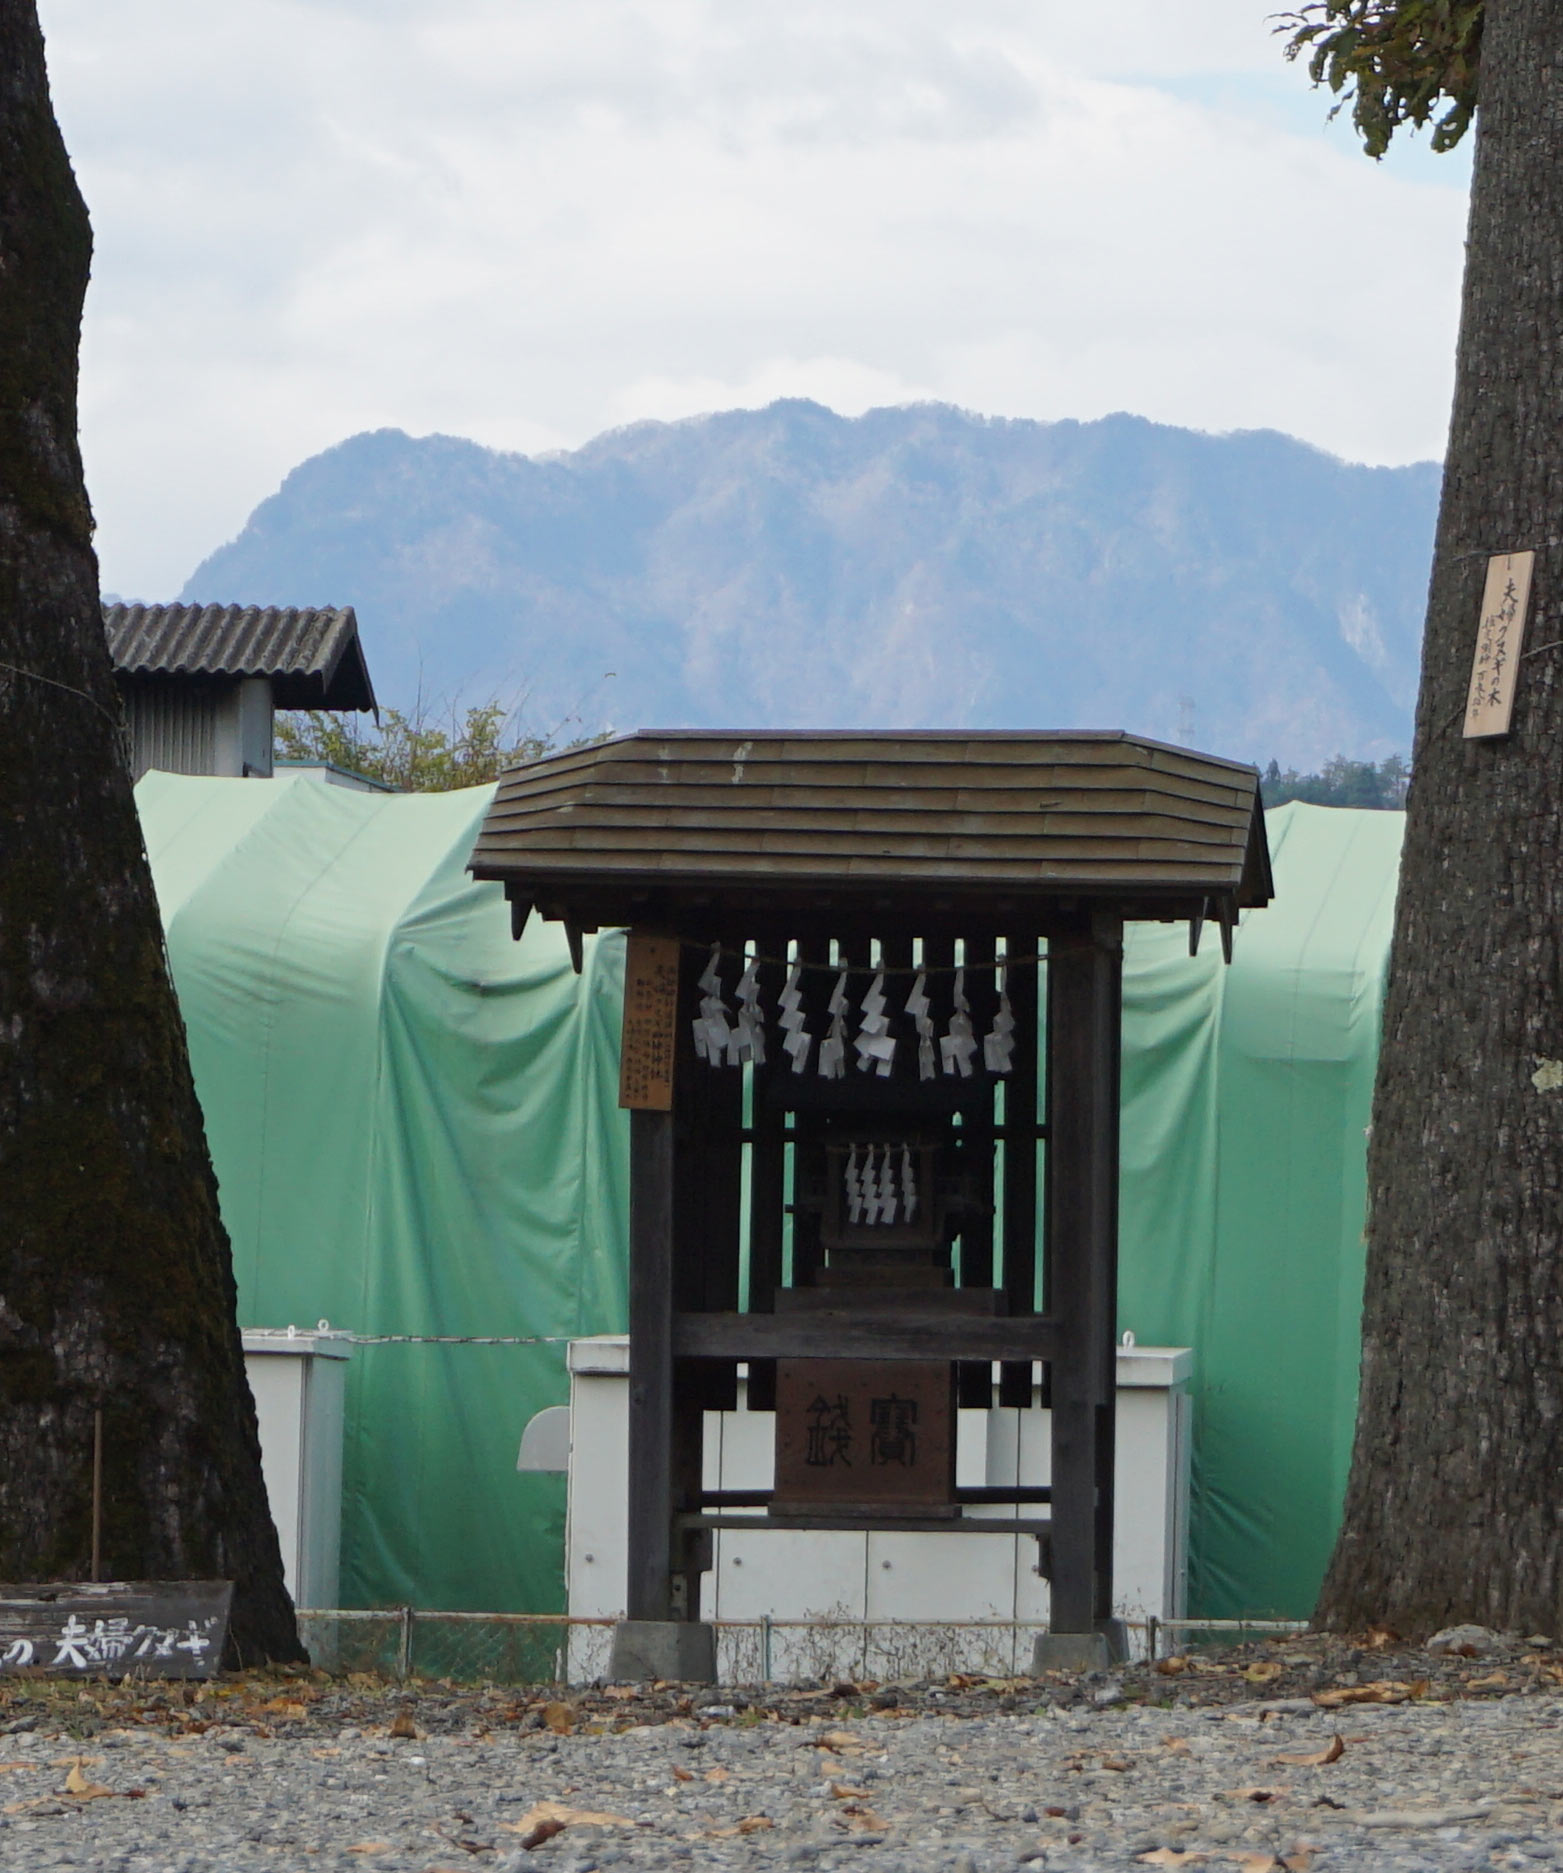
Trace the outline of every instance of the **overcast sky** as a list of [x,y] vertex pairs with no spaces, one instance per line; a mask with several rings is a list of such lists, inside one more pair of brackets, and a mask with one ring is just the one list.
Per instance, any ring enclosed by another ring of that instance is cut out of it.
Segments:
[[1357,461],[1401,462],[1442,453],[1450,389],[1469,160],[1412,149],[1374,166],[1281,53],[1265,19],[1278,0],[764,0],[41,0],[57,109],[94,220],[97,256],[83,339],[83,440],[107,589],[164,599],[302,458],[366,427],[448,432],[526,453],[575,445],[609,426],[806,394],[845,412],[921,398],[1042,419],[1126,411],[1205,429],[1275,426]]

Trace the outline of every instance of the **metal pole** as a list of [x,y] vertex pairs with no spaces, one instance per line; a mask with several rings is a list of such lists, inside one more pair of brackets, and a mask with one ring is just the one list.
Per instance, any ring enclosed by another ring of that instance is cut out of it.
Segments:
[[761,1616],[761,1678],[763,1684],[769,1684],[772,1679],[772,1616],[767,1613]]
[[102,1502],[103,1424],[103,1413],[101,1407],[94,1411],[92,1503],[91,1512],[91,1564],[90,1579],[95,1583],[101,1581],[101,1524]]
[[412,1652],[413,1608],[408,1604],[400,1608],[401,1628],[398,1655],[398,1678],[405,1683],[411,1674]]

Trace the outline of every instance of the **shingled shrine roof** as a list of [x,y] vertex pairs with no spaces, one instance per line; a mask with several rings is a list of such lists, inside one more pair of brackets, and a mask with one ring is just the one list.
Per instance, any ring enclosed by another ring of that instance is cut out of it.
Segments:
[[130,677],[270,678],[276,707],[371,711],[376,706],[352,608],[298,608],[163,604],[113,604],[102,607],[115,673]]
[[1062,900],[1113,903],[1129,916],[1233,918],[1237,909],[1268,903],[1272,886],[1256,768],[1115,732],[773,732],[754,734],[648,730],[523,764],[504,775],[471,857],[474,876],[505,881],[509,896],[582,929],[661,918],[680,924],[689,906],[757,912],[871,902],[884,911],[932,908],[1002,917]]

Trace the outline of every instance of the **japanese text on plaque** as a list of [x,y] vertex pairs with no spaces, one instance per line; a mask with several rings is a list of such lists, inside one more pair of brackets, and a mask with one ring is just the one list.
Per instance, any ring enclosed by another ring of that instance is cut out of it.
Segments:
[[1494,556],[1489,560],[1465,716],[1465,739],[1506,735],[1510,728],[1535,553],[1530,550]]
[[680,947],[678,939],[631,930],[627,941],[619,1100],[622,1108],[658,1111],[671,1111]]

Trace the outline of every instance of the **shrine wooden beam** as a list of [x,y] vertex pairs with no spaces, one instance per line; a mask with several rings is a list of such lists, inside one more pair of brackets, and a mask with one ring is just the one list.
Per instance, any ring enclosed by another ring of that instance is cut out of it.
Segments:
[[674,1484],[673,1257],[674,1122],[672,1112],[632,1111],[630,1133],[628,1572],[625,1610],[631,1620],[665,1621],[673,1617],[672,1598]]
[[1059,1325],[1043,1315],[1014,1319],[921,1309],[913,1311],[810,1308],[806,1311],[768,1315],[729,1313],[676,1313],[670,1326],[674,1357],[724,1359],[845,1358],[982,1362],[1052,1360],[1059,1349]]
[[1090,1633],[1111,1616],[1116,1320],[1122,918],[1103,912],[1070,938],[1050,944],[1048,971],[1048,1061],[1049,1153],[1047,1195],[1050,1274],[1049,1308],[1058,1328],[1051,1383],[1053,1530],[1050,1626],[1055,1633]]

